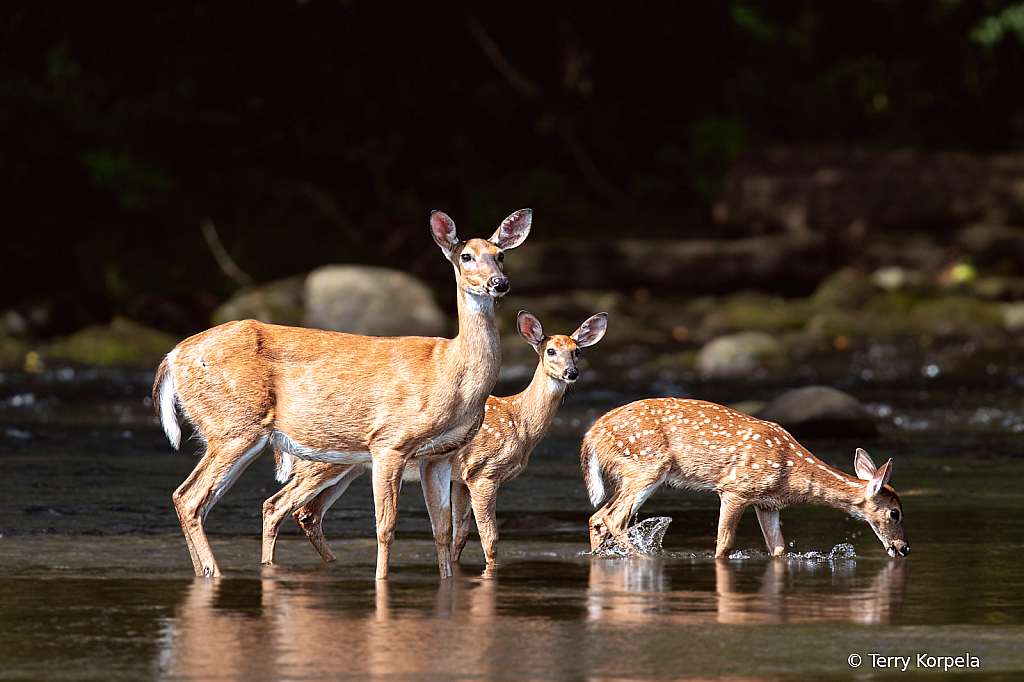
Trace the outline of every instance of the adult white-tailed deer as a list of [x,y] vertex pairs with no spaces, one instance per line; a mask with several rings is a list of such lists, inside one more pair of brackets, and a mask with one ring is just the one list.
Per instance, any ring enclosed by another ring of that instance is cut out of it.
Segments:
[[581,465],[591,501],[596,507],[606,495],[601,475],[614,482],[611,497],[590,519],[591,548],[596,550],[606,537],[620,535],[646,499],[663,484],[718,492],[721,503],[715,556],[727,556],[733,545],[736,527],[745,507],[753,504],[770,554],[779,555],[785,550],[779,522],[779,510],[795,502],[831,506],[868,522],[891,556],[905,556],[909,550],[902,525],[902,506],[897,493],[887,484],[892,468],[891,459],[879,470],[865,451],[857,448],[854,465],[859,479],[827,466],[794,440],[783,428],[725,407],[698,400],[663,398],[637,401],[607,412],[586,432],[581,449]]
[[436,542],[441,577],[451,576],[450,454],[474,436],[483,420],[485,401],[496,380],[500,364],[499,339],[494,318],[494,300],[507,292],[510,284],[502,271],[503,251],[518,246],[529,233],[533,213],[528,208],[508,216],[490,238],[459,241],[453,220],[437,210],[430,217],[432,236],[454,268],[456,276],[459,332],[455,339],[412,337],[381,338],[271,325],[251,320],[226,323],[184,340],[169,353],[158,368],[153,398],[169,441],[177,448],[181,437],[175,409],[179,405],[207,447],[204,455],[173,497],[197,575],[220,575],[203,527],[206,514],[268,443],[291,458],[349,464],[373,462],[373,489],[378,541],[376,579],[387,578],[389,553],[396,523],[398,489],[406,464],[417,461]]
[[[575,364],[581,348],[596,344],[603,336],[607,327],[607,315],[601,312],[589,318],[570,336],[561,335],[545,336],[540,322],[530,312],[520,311],[517,324],[520,334],[539,354],[539,362],[532,381],[523,392],[506,398],[488,397],[485,408],[484,423],[473,440],[452,455],[452,513],[454,532],[451,560],[458,560],[469,536],[470,507],[475,517],[488,566],[496,565],[496,496],[499,485],[518,476],[527,464],[530,453],[547,432],[568,385],[575,382],[579,374]],[[308,461],[295,463],[291,480],[279,492],[264,503],[263,562],[272,563],[277,535],[287,514],[298,507],[294,518],[325,561],[334,561],[336,557],[323,536],[322,516],[354,479],[366,471],[368,465],[340,465]]]

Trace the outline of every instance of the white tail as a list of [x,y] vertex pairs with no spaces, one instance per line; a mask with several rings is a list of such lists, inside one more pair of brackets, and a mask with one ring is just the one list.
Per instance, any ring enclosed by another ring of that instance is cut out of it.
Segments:
[[411,337],[380,338],[270,325],[251,320],[226,323],[183,341],[162,361],[154,387],[154,400],[171,443],[176,444],[175,399],[206,444],[206,453],[173,497],[197,575],[220,574],[202,526],[207,512],[267,444],[298,459],[349,464],[373,464],[373,485],[378,538],[377,579],[387,578],[389,551],[396,523],[398,490],[405,465],[415,460],[421,470],[424,493],[434,530],[441,576],[450,576],[451,523],[449,485],[451,453],[472,438],[481,423],[485,401],[498,375],[499,343],[493,312],[495,299],[507,292],[510,284],[502,271],[503,251],[519,245],[529,233],[532,215],[527,208],[506,218],[490,239],[459,240],[452,220],[441,211],[431,214],[431,234],[455,269],[460,334],[454,339]]
[[[568,385],[574,383],[579,375],[575,362],[581,348],[596,344],[606,332],[607,314],[600,313],[589,318],[570,336],[558,335],[546,337],[539,321],[530,313],[521,310],[518,317],[518,331],[539,355],[539,362],[531,383],[522,393],[505,398],[488,397],[483,424],[471,442],[452,455],[452,515],[454,530],[452,560],[458,560],[469,536],[470,507],[475,517],[488,566],[496,565],[496,495],[500,484],[519,475],[527,464],[530,453],[547,432]],[[336,558],[323,535],[322,516],[354,479],[365,471],[366,467],[298,462],[291,482],[264,503],[263,561],[272,564],[277,534],[287,514],[296,508],[295,519],[326,562]]]
[[[173,374],[165,372],[158,375],[154,383],[157,395],[154,401],[156,406],[163,429],[169,441],[176,450],[180,447],[181,430],[177,420],[176,407],[177,393]],[[166,358],[173,360],[174,350]]]
[[891,556],[905,556],[909,549],[903,530],[901,501],[893,489],[886,485],[892,470],[891,460],[878,470],[865,451],[857,449],[854,463],[859,479],[827,466],[799,444],[781,427],[715,404],[694,400],[666,398],[642,400],[618,408],[602,416],[586,433],[581,450],[581,465],[594,506],[604,498],[602,475],[614,482],[611,497],[590,519],[591,547],[596,550],[606,537],[620,535],[646,499],[663,484],[718,492],[722,499],[715,556],[726,556],[733,545],[736,527],[745,506],[754,505],[770,553],[777,555],[785,551],[779,521],[779,510],[795,502],[832,506],[868,522]]

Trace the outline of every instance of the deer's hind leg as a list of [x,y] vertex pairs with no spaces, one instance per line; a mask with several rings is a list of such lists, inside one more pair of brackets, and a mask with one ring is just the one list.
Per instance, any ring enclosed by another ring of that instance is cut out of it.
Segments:
[[[666,472],[659,470],[654,470],[637,473],[628,477],[619,483],[608,502],[590,518],[591,547],[593,552],[599,547],[606,537],[615,537],[624,533],[642,505],[666,480]],[[623,538],[627,552],[634,550],[627,538]]]
[[470,532],[470,519],[472,515],[470,492],[465,482],[456,476],[452,481],[451,500],[452,510],[453,540],[451,555],[452,562],[459,561],[468,539]]
[[240,438],[220,440],[208,439],[205,453],[189,476],[173,494],[172,499],[188,544],[196,575],[201,576],[219,576],[220,572],[204,531],[204,521],[212,506],[226,493],[249,464],[260,454],[267,442],[268,436],[262,435],[255,438]]
[[335,561],[336,557],[323,536],[321,521],[325,512],[364,470],[363,466],[312,462],[296,464],[295,474],[281,490],[265,502],[263,508],[264,522],[262,560],[264,564],[273,564],[276,540],[282,524],[289,513],[295,510],[295,520],[325,561]]
[[781,556],[784,551],[784,541],[782,536],[778,509],[772,509],[755,506],[758,520],[764,536],[769,553],[774,556]]

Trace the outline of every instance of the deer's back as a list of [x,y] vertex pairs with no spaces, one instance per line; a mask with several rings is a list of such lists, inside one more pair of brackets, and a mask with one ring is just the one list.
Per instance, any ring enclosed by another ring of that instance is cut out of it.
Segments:
[[279,430],[298,443],[317,450],[365,449],[372,439],[409,445],[410,440],[428,441],[450,431],[470,429],[493,381],[487,384],[488,377],[472,377],[461,364],[450,362],[452,340],[423,337],[371,337],[310,329],[270,325],[251,320],[223,324],[183,341],[171,354],[181,402],[202,430],[204,423],[231,422],[257,425],[264,431]]
[[652,471],[660,472],[668,483],[676,486],[733,492],[758,498],[772,495],[785,486],[786,479],[801,458],[808,454],[780,427],[719,405],[695,400],[665,398],[637,401],[609,413],[596,422],[587,436],[603,468],[623,477],[650,476]]

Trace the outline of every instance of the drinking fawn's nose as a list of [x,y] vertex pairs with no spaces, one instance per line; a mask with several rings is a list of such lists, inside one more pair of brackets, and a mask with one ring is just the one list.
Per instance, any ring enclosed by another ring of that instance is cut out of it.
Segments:
[[569,368],[564,371],[564,375],[567,380],[574,381],[578,378],[579,374],[578,370],[574,366],[573,368]]
[[509,283],[507,277],[501,276],[496,276],[489,279],[489,286],[496,291],[502,293],[509,291]]

